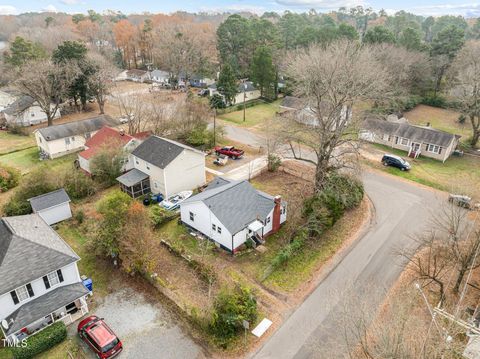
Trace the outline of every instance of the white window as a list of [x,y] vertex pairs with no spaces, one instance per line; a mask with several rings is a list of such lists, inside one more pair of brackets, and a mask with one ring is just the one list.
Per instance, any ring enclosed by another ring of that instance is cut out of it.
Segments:
[[214,224],[212,224],[212,230],[215,231],[216,231],[216,225]]
[[192,221],[194,221],[194,213],[193,212],[189,212],[190,221],[194,222]]
[[65,144],[68,145],[70,144],[70,138],[68,137],[66,138],[65,139]]
[[15,290],[17,295],[18,300],[21,302],[30,298],[28,291],[26,286],[21,286],[23,287],[20,287]]
[[35,117],[35,113],[31,113],[31,117]]
[[39,142],[42,143],[42,138],[41,137],[37,137],[39,138]]
[[158,188],[158,183],[156,182],[154,182],[154,187],[157,188]]
[[48,281],[51,287],[52,287],[60,283],[60,280],[57,271],[50,273],[47,275]]
[[71,141],[74,142],[75,142],[75,137],[71,137]]
[[137,158],[135,158],[135,161],[138,166],[139,162]]
[[217,231],[220,235],[222,231],[222,228],[219,226],[217,227]]
[[405,138],[401,138],[400,142],[402,146],[403,145],[408,146],[410,141],[409,140]]
[[386,134],[383,134],[383,140],[386,141],[390,141],[390,135]]
[[429,144],[428,143],[426,147],[428,152],[439,154],[441,153],[441,147],[437,145]]

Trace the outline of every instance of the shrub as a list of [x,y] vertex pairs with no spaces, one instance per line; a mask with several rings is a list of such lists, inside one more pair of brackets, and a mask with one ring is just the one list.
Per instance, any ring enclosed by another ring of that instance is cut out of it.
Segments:
[[51,348],[65,340],[67,337],[67,330],[65,325],[62,321],[58,321],[53,324],[39,332],[27,338],[27,345],[24,347],[19,346],[12,349],[13,355],[15,359],[30,359]]
[[423,98],[422,101],[423,104],[435,107],[443,108],[447,107],[447,103],[445,99],[441,96],[437,96],[428,96]]
[[463,114],[461,114],[458,119],[458,123],[460,124],[464,124],[466,121],[466,116]]
[[110,186],[116,183],[116,178],[120,176],[121,174],[122,167],[126,157],[122,147],[117,142],[105,145],[94,154],[90,161],[90,167],[93,178],[103,185]]
[[150,212],[149,214],[150,220],[154,228],[158,228],[160,227],[165,223],[177,217],[179,215],[174,211],[169,211],[157,205],[153,205],[155,206],[151,206]]
[[81,210],[76,211],[74,215],[74,219],[76,220],[78,224],[82,224],[83,223],[85,218],[85,214],[84,211],[80,209]]
[[80,171],[75,170],[66,172],[63,178],[63,186],[66,192],[67,192],[71,199],[77,200],[85,198],[94,194],[95,192],[95,184],[93,180]]
[[281,160],[279,156],[275,154],[269,154],[268,157],[268,171],[273,172],[277,171],[281,164]]
[[19,171],[13,168],[9,167],[0,167],[0,192],[5,192],[10,189],[17,186],[19,183],[20,177],[21,175]]
[[13,195],[6,204],[4,208],[5,215],[9,216],[29,214],[32,210],[28,199],[57,189],[60,187],[53,182],[54,176],[51,176],[46,167],[42,167],[30,173],[20,185],[14,196]]
[[19,135],[24,136],[28,136],[29,134],[25,129],[24,127],[16,125],[10,125],[8,129],[11,134]]
[[124,226],[129,208],[133,200],[126,193],[117,190],[105,196],[105,197],[97,203],[97,210],[103,217],[95,237],[93,244],[96,250],[102,255],[116,257],[119,253],[119,239]]
[[252,324],[257,320],[258,313],[257,302],[253,292],[250,288],[237,285],[234,289],[230,291],[226,289],[222,290],[215,299],[210,329],[216,341],[220,346],[225,348],[236,336],[243,331],[242,321],[245,320]]

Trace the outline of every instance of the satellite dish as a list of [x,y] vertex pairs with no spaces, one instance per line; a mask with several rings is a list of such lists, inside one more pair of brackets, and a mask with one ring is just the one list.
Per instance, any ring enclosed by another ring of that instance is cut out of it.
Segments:
[[9,328],[8,322],[6,320],[2,320],[1,323],[2,327],[6,330],[10,329]]

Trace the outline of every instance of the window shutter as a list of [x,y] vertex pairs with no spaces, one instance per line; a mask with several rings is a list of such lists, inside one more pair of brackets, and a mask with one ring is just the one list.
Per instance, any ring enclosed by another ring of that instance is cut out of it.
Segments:
[[30,283],[29,282],[26,286],[28,293],[30,297],[33,297],[34,295],[33,289]]
[[15,305],[19,303],[19,300],[17,295],[15,291],[16,290],[14,290],[10,292],[12,299]]
[[63,275],[61,269],[57,270],[58,277],[60,282],[63,282],[64,280]]
[[49,289],[50,288],[50,284],[47,276],[44,276],[43,279],[45,286],[46,289]]

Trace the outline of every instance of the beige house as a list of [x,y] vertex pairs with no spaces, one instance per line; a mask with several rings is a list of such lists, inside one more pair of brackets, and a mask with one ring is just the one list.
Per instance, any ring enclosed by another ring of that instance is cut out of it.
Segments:
[[[45,122],[47,122],[47,115],[33,98],[29,96],[21,95],[2,109],[0,107],[0,111],[2,112],[7,124],[13,126],[30,126]],[[61,116],[59,108],[57,109],[54,116],[55,119]],[[50,106],[53,111],[55,105],[51,104]],[[4,94],[3,99],[8,101],[8,99]]]
[[409,157],[416,158],[421,155],[445,162],[455,150],[459,142],[460,136],[434,129],[428,126],[418,126],[407,123],[392,122],[379,119],[368,119],[364,121],[360,134],[360,138],[367,141],[382,144],[397,149],[406,151]]
[[90,138],[104,126],[115,126],[118,124],[113,119],[106,115],[103,115],[84,120],[47,127],[39,129],[34,131],[36,141],[42,157],[53,159],[84,149],[85,143]]
[[[260,90],[255,88],[252,82],[247,81],[244,83],[240,83],[238,86],[237,93],[234,98],[232,105],[239,104],[257,99],[259,99],[261,96]],[[219,93],[217,89],[216,83],[208,86],[207,91],[208,89],[208,96],[212,96]]]
[[152,192],[156,194],[160,193],[166,198],[185,190],[191,190],[204,185],[206,181],[205,170],[205,154],[202,152],[174,141],[156,136],[150,136],[135,149],[130,155],[132,163],[134,168],[116,179],[120,184],[122,190],[134,198],[138,197],[144,194]]

